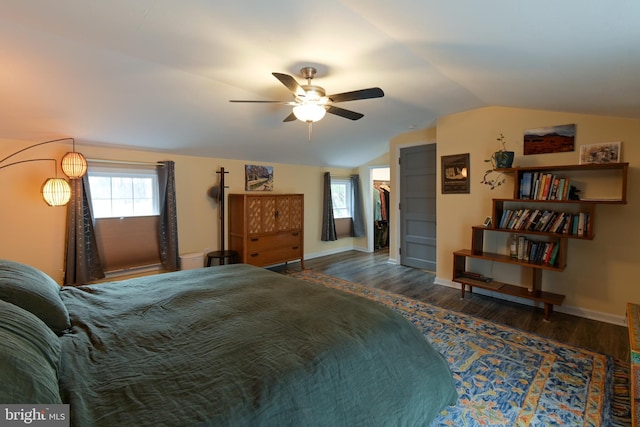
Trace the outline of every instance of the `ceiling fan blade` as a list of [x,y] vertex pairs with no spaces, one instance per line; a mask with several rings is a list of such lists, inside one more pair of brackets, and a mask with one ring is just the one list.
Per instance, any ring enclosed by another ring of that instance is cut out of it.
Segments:
[[341,93],[328,96],[331,101],[335,103],[342,102],[357,100],[376,98],[385,96],[383,90],[377,87],[372,88],[364,89],[354,91]]
[[365,116],[363,114],[348,110],[330,105],[330,106],[327,107],[327,112],[336,115],[352,120],[357,120]]
[[283,84],[297,97],[305,97],[306,93],[296,80],[291,76],[287,74],[273,72],[272,75],[275,77]]
[[229,102],[236,103],[272,103],[285,104],[289,104],[289,101],[280,101],[262,100],[229,100]]
[[295,121],[297,119],[294,113],[290,113],[283,121],[284,122],[288,122]]

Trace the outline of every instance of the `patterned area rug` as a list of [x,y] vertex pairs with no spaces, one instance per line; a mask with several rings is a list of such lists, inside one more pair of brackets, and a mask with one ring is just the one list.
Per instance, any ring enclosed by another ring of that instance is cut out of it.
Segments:
[[546,339],[536,335],[463,314],[454,312],[399,295],[357,284],[309,270],[291,273],[291,276],[368,298],[390,307],[416,325],[436,348],[446,357],[453,373],[459,397],[458,404],[443,411],[435,421],[433,426],[545,426],[556,425],[579,426],[630,426],[628,398],[628,369],[608,356]]

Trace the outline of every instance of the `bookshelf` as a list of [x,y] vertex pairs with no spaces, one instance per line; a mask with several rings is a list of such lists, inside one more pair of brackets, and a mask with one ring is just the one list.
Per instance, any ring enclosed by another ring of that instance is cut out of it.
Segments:
[[[544,271],[563,272],[567,264],[567,242],[568,238],[591,240],[595,237],[594,224],[597,204],[626,204],[628,163],[519,167],[500,170],[514,175],[513,199],[496,198],[492,202],[492,227],[473,226],[471,248],[453,252],[453,281],[461,284],[461,295],[463,299],[466,291],[472,292],[474,287],[543,303],[545,320],[549,320],[555,305],[562,305],[565,295],[542,291],[542,275]],[[525,270],[523,276],[529,280],[525,285],[512,284],[494,281],[467,269],[469,259],[519,265]],[[508,233],[517,236],[517,256],[512,256],[485,251],[484,237],[486,233]],[[579,190],[579,199],[569,199],[571,185]]]

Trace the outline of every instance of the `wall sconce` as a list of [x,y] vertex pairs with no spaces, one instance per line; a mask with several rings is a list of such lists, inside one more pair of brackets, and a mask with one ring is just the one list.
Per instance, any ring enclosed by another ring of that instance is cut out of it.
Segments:
[[43,142],[29,146],[14,153],[0,160],[0,169],[19,164],[37,161],[53,161],[55,174],[53,178],[48,178],[45,182],[42,188],[42,192],[43,198],[48,205],[53,206],[62,206],[67,204],[70,199],[71,191],[69,184],[65,179],[57,177],[57,164],[55,159],[48,159],[42,158],[17,161],[3,165],[2,163],[11,158],[25,151],[41,145],[68,140],[72,140],[73,144],[73,150],[64,155],[61,162],[61,167],[64,173],[71,179],[76,179],[82,177],[87,172],[87,162],[84,156],[80,153],[75,151],[75,140],[72,138],[62,138]]

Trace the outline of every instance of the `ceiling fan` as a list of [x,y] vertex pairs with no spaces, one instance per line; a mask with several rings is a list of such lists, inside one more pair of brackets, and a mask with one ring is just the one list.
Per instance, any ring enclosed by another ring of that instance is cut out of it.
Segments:
[[300,70],[302,75],[307,81],[307,85],[300,85],[292,75],[274,72],[272,74],[293,93],[294,101],[229,100],[230,102],[259,103],[275,103],[293,106],[293,111],[282,121],[289,122],[297,119],[310,124],[322,119],[327,112],[336,115],[352,120],[357,120],[365,116],[360,113],[335,106],[336,103],[359,100],[383,97],[385,93],[377,87],[335,94],[327,96],[324,88],[310,84],[317,71],[314,67],[305,67]]

